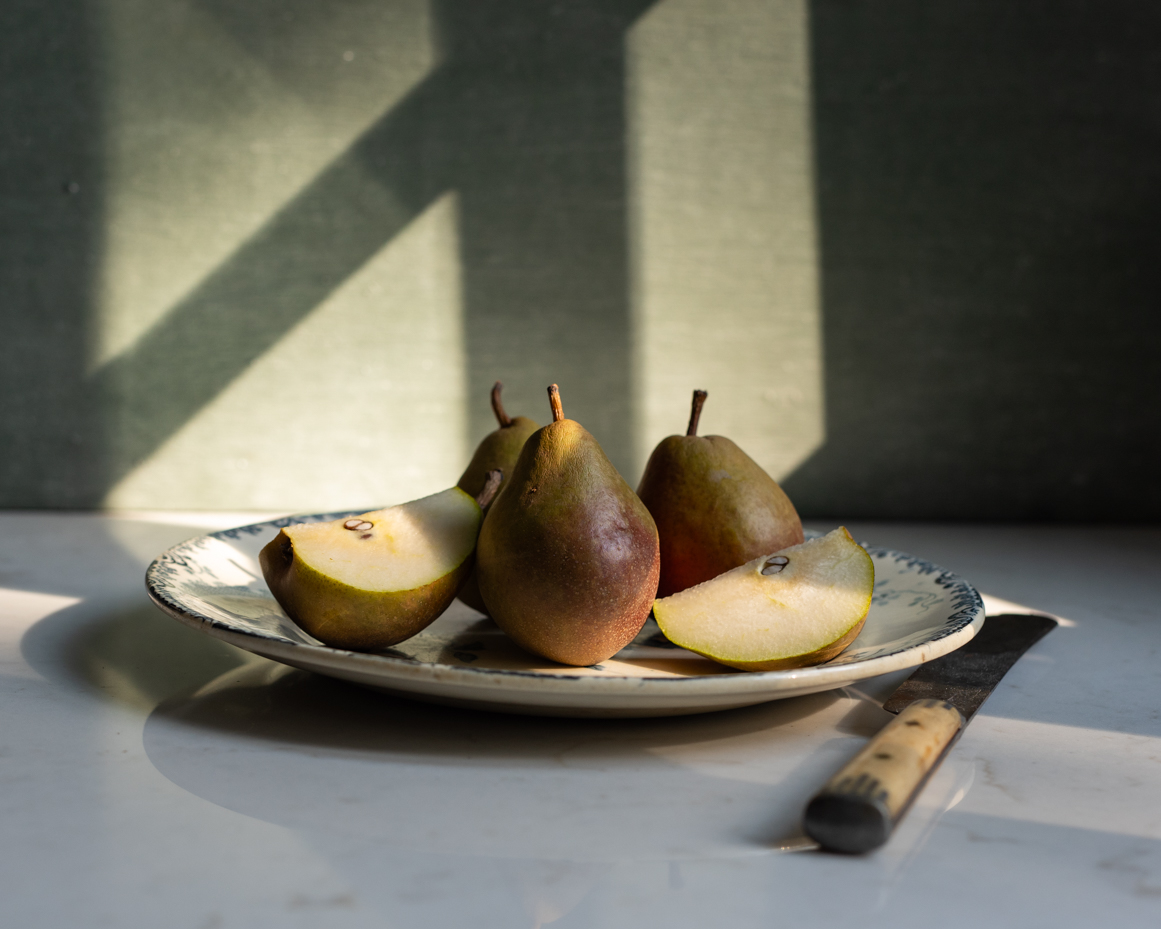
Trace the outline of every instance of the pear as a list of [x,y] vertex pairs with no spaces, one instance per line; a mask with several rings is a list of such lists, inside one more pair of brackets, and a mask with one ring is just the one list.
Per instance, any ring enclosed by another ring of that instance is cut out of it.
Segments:
[[[506,475],[511,474],[516,461],[528,437],[540,427],[537,423],[526,417],[519,416],[513,419],[508,416],[501,402],[502,382],[496,381],[491,392],[491,404],[499,426],[481,441],[465,471],[457,483],[458,487],[473,496],[479,494],[485,485],[487,473],[498,468]],[[488,612],[480,594],[474,564],[458,591],[458,598],[469,607],[481,612]]]
[[665,636],[677,645],[729,666],[744,670],[782,670],[821,663],[835,657],[857,637],[869,609],[874,585],[874,565],[868,553],[854,541],[844,526],[826,535],[754,560],[699,585],[654,602],[654,617]]
[[637,636],[650,611],[660,569],[657,530],[648,512],[590,434],[576,422],[565,418],[556,384],[548,388],[554,421],[531,435],[486,518],[478,543],[477,566],[480,590],[494,622],[524,649],[562,664],[592,665],[613,655]]
[[419,632],[445,611],[470,568],[484,507],[491,501],[501,480],[500,471],[493,471],[478,500],[457,487],[401,505],[329,522],[288,525],[261,550],[259,559],[265,579],[276,600],[297,624],[325,645],[345,649],[367,651],[389,647]]
[[656,522],[660,538],[661,568],[658,597],[665,597],[711,579],[754,558],[803,541],[801,521],[791,501],[774,480],[730,439],[720,436],[697,437],[698,421],[707,393],[698,389],[694,394],[687,435],[664,438],[651,454],[637,491]]

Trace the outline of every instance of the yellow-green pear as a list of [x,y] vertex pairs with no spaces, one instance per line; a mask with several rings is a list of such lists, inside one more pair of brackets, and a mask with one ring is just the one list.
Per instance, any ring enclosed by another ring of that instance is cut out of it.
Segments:
[[857,637],[866,619],[874,587],[874,564],[867,552],[855,542],[844,526],[828,534],[756,559],[716,578],[655,602],[653,612],[661,631],[675,644],[734,668],[754,671],[791,669],[820,663],[835,657]]
[[491,616],[502,630],[528,651],[564,664],[590,665],[612,656],[636,636],[648,616],[657,585],[659,558],[657,531],[648,511],[616,470],[592,435],[576,422],[565,418],[556,384],[548,388],[554,421],[530,436],[485,519],[478,544],[477,567],[480,589]]
[[707,393],[698,389],[694,394],[687,435],[666,437],[653,451],[636,492],[654,518],[660,536],[661,564],[658,597],[664,597],[711,579],[754,558],[803,541],[801,521],[789,498],[769,475],[730,439],[717,435],[698,437],[698,422]]
[[[485,484],[487,475],[490,471],[498,469],[506,475],[510,474],[528,437],[540,427],[532,420],[524,416],[509,417],[501,402],[502,382],[496,381],[491,392],[491,404],[499,426],[480,442],[470,462],[456,486],[473,496],[479,495]],[[480,594],[474,564],[458,591],[458,598],[467,605],[481,612],[487,612],[487,608]],[[484,507],[485,516],[489,507]]]
[[501,482],[500,471],[493,471],[478,500],[457,487],[398,506],[324,523],[306,523],[287,526],[261,550],[259,560],[268,586],[289,617],[323,644],[337,648],[365,651],[387,648],[419,632],[446,610],[471,567],[483,510]]

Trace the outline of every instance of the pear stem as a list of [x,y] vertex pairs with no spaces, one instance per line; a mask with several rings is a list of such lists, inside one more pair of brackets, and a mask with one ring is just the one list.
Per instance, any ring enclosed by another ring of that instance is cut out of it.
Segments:
[[548,392],[553,418],[553,422],[558,422],[564,419],[563,409],[559,393],[558,385],[553,384],[548,387]]
[[691,414],[686,435],[689,436],[696,436],[699,420],[703,406],[708,395],[706,391],[702,390],[694,390],[693,395]]
[[503,472],[499,469],[494,469],[487,472],[484,486],[475,499],[481,509],[484,509],[490,504],[497,494],[503,478]]
[[507,427],[511,425],[512,421],[504,409],[501,400],[502,382],[496,381],[491,392],[491,403],[495,416],[498,421],[501,428]]

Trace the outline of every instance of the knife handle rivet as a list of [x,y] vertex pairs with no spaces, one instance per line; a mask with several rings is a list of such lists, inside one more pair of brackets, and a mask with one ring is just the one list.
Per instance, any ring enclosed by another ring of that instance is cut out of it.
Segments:
[[892,754],[880,752],[874,755],[875,758],[881,760],[889,760],[892,758]]
[[906,721],[906,726],[913,726],[917,727],[923,725],[917,720],[910,720]]

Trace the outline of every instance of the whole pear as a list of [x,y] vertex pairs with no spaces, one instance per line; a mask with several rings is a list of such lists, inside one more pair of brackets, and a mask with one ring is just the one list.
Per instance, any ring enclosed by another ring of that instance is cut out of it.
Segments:
[[[507,414],[501,402],[502,382],[496,381],[491,391],[491,404],[499,426],[480,442],[471,460],[456,486],[472,496],[478,495],[484,487],[489,472],[499,469],[505,475],[510,475],[526,441],[540,426],[528,417],[519,416],[511,419]],[[480,593],[474,563],[458,592],[458,598],[467,605],[481,612],[488,612]]]
[[667,437],[655,448],[647,464],[637,492],[656,522],[660,538],[661,563],[658,596],[662,598],[709,580],[758,557],[804,541],[801,522],[795,508],[780,486],[730,439],[720,436],[697,437],[698,423],[707,392],[695,390],[687,435]]
[[476,552],[480,591],[495,622],[524,649],[554,661],[582,667],[611,657],[635,637],[648,617],[657,586],[660,558],[657,531],[651,515],[611,463],[592,435],[575,421],[565,419],[556,384],[548,388],[554,422],[534,433],[527,441],[510,476],[506,479],[484,522]]

